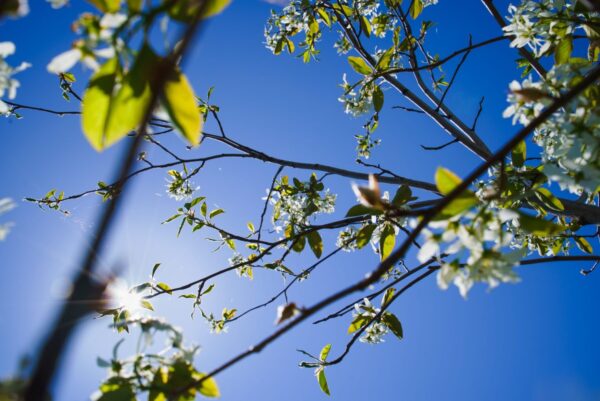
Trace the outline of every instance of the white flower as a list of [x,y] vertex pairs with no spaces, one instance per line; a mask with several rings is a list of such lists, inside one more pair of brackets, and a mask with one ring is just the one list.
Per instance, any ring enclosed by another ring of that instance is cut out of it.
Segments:
[[[19,81],[15,80],[12,76],[30,67],[30,64],[22,62],[18,67],[13,67],[6,63],[5,58],[15,53],[15,45],[11,42],[0,42],[0,98],[5,96],[6,93],[9,99],[14,99],[16,96],[16,91],[20,85]],[[0,114],[6,114],[9,112],[9,108],[7,104],[0,100]]]
[[56,74],[64,73],[71,69],[75,64],[80,61],[83,55],[82,51],[78,48],[73,48],[54,57],[48,65],[47,68],[48,72]]
[[127,20],[127,16],[119,13],[113,14],[105,14],[100,21],[101,28],[110,29],[114,29],[120,27]]

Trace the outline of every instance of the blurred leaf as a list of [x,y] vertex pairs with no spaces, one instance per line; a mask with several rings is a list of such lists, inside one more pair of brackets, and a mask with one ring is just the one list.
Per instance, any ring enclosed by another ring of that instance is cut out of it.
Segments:
[[113,93],[120,68],[118,58],[115,57],[107,61],[90,79],[88,86],[83,95],[82,106],[82,127],[84,134],[94,149],[100,152],[104,147],[105,137],[113,100]]
[[171,121],[177,130],[191,145],[195,146],[199,144],[201,134],[203,119],[197,106],[196,97],[190,84],[185,76],[178,70],[174,70],[165,83],[161,98],[161,102],[168,114]]

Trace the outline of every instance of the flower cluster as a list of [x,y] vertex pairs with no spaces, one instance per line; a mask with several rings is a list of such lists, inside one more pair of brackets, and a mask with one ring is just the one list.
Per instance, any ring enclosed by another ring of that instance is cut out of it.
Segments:
[[316,179],[316,175],[312,174],[308,182],[303,182],[294,178],[291,184],[287,176],[282,177],[281,179],[273,189],[269,201],[273,206],[273,223],[277,232],[293,230],[296,227],[303,227],[308,226],[310,222],[310,218],[318,214],[329,214],[333,213],[336,199],[336,195],[329,192],[329,190],[324,188],[323,183]]
[[[358,341],[371,344],[376,344],[384,342],[383,338],[389,331],[388,325],[380,321],[374,321],[365,329],[364,333]],[[365,322],[363,325],[372,320],[382,309],[374,307],[370,301],[366,298],[363,298],[363,303],[354,305],[355,311],[353,314],[353,322],[358,322],[356,321]]]
[[253,270],[251,265],[240,253],[234,252],[233,256],[228,259],[229,264],[231,267],[236,266],[236,272],[239,277],[246,277],[253,280]]
[[[16,96],[16,92],[21,83],[12,77],[14,75],[30,67],[30,64],[23,62],[17,67],[10,66],[5,60],[5,58],[15,53],[15,45],[11,42],[0,42],[0,98],[4,97],[6,94],[9,99],[14,99]],[[0,115],[10,115],[10,109],[8,105],[0,99]]]
[[462,296],[466,297],[469,291],[475,282],[486,282],[492,289],[502,282],[516,282],[518,278],[512,269],[525,255],[525,251],[520,249],[512,252],[504,251],[512,242],[513,236],[506,228],[506,222],[519,217],[516,213],[509,210],[494,211],[487,209],[482,209],[468,212],[450,219],[431,222],[428,228],[422,231],[425,241],[417,256],[420,262],[424,263],[432,258],[437,258],[441,264],[437,279],[440,288],[447,289],[450,283],[454,283],[458,288]]
[[352,252],[359,249],[356,242],[356,238],[358,233],[358,229],[353,226],[348,226],[339,232],[338,237],[336,242],[336,246],[347,252]]
[[188,176],[187,170],[180,172],[173,170],[168,171],[167,188],[167,194],[172,198],[178,201],[190,199],[194,193],[200,187],[194,187]]
[[511,46],[520,48],[527,46],[532,49],[535,55],[539,57],[547,54],[563,40],[573,34],[576,29],[582,27],[580,16],[576,13],[574,2],[568,2],[564,0],[524,0],[519,6],[509,5],[509,23],[504,29],[506,35],[513,37]]
[[353,116],[359,116],[370,112],[373,108],[373,102],[375,90],[378,86],[374,80],[367,79],[363,80],[363,84],[358,85],[358,89],[356,89],[357,85],[351,85],[347,80],[346,74],[344,74],[342,84],[340,85],[344,91],[343,95],[338,99],[344,106],[345,112]]
[[[600,180],[600,91],[597,86],[593,86],[550,117],[535,131],[534,140],[542,149],[542,160],[544,164],[544,172],[550,180],[558,182],[561,188],[576,194],[586,191],[592,193],[598,191]],[[582,79],[592,67],[590,63],[582,61],[553,66],[547,75],[546,80],[534,82],[529,77],[521,84],[514,81],[511,85],[511,93],[508,97],[508,101],[511,105],[504,112],[504,117],[512,117],[513,121],[525,125],[538,115],[553,99],[569,89]]]

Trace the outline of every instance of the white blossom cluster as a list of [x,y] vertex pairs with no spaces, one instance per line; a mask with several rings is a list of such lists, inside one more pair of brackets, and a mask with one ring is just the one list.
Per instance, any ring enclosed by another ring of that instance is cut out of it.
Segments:
[[[288,224],[308,226],[310,217],[315,214],[330,214],[334,212],[337,194],[332,194],[327,188],[321,196],[314,197],[310,197],[306,194],[301,192],[294,194],[287,194],[277,191],[273,192],[269,200],[276,210],[273,218],[273,222],[276,232],[282,232]],[[309,204],[316,209],[309,213]]]
[[252,268],[250,264],[243,264],[247,260],[239,253],[235,252],[228,260],[230,267],[237,266],[236,272],[239,277],[245,277],[251,279],[253,278],[253,273]]
[[[558,182],[562,189],[566,189],[578,195],[582,191],[596,192],[600,186],[600,90],[596,84],[555,113],[535,131],[534,140],[542,149],[542,160],[544,164],[544,172],[550,180]],[[504,113],[504,117],[512,117],[514,123],[526,125],[542,111],[553,99],[573,86],[591,69],[591,64],[582,61],[581,63],[571,63],[554,66],[548,73],[545,81],[533,82],[530,77],[522,83],[514,82],[510,84],[511,93],[508,97],[509,106]]]
[[[368,326],[365,330],[359,341],[364,343],[375,344],[381,343],[385,341],[383,338],[389,331],[388,327],[380,321],[375,321]],[[354,304],[355,311],[353,314],[353,320],[361,318],[368,322],[375,317],[382,309],[374,307],[370,301],[365,297],[362,304]]]
[[537,57],[544,55],[562,40],[565,36],[570,35],[580,26],[576,18],[574,2],[568,2],[564,0],[525,0],[518,6],[510,5],[508,19],[509,23],[504,29],[506,35],[514,38],[510,46],[521,48],[527,46],[532,50]]
[[336,243],[336,247],[341,248],[346,252],[352,252],[358,249],[357,245],[355,240],[358,232],[357,228],[353,226],[348,226],[339,232],[338,237]]
[[[514,282],[519,280],[512,268],[525,256],[525,251],[521,249],[506,253],[505,249],[512,243],[513,235],[504,228],[506,222],[517,217],[516,213],[505,209],[500,211],[491,211],[487,210],[471,211],[447,220],[431,222],[428,227],[422,231],[425,241],[417,255],[419,261],[423,263],[433,258],[437,258],[441,264],[437,277],[438,286],[446,290],[451,282],[457,286],[461,295],[465,298],[475,282],[486,282],[491,289],[503,282]],[[415,225],[416,221],[410,223]]]
[[309,14],[302,10],[301,1],[296,0],[290,2],[280,13],[272,12],[270,17],[267,22],[264,33],[266,42],[265,46],[274,53],[279,41],[296,34],[300,32],[307,32],[310,30],[309,25]]
[[187,171],[179,172],[175,170],[168,171],[167,186],[167,190],[166,191],[169,197],[179,201],[191,199],[191,198],[195,191],[199,189],[199,187],[194,187],[193,184],[189,178],[187,178]]
[[346,73],[343,76],[343,82],[340,86],[344,89],[344,94],[338,99],[344,106],[345,112],[353,116],[359,116],[367,113],[371,111],[373,107],[373,95],[376,87],[377,87],[376,83],[368,78],[364,80],[364,84],[360,85],[358,89],[354,86],[348,83]]
[[[16,92],[20,85],[19,81],[12,76],[30,67],[30,63],[23,62],[16,67],[14,67],[8,64],[5,59],[14,53],[16,49],[14,44],[11,42],[0,42],[0,98],[4,97],[5,95],[10,99],[14,99],[16,96]],[[10,109],[8,105],[0,99],[0,111],[0,115],[10,115]]]

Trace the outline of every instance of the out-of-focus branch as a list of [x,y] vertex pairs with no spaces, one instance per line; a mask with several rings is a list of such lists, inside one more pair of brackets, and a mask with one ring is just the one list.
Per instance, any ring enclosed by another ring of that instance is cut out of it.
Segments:
[[99,224],[91,244],[87,250],[73,284],[73,291],[63,305],[46,338],[43,342],[39,355],[32,370],[31,378],[24,392],[24,401],[40,401],[45,399],[48,393],[51,382],[58,368],[59,363],[65,351],[65,347],[78,323],[81,319],[93,310],[104,291],[105,283],[98,283],[91,278],[97,265],[98,257],[101,253],[106,242],[119,205],[123,198],[123,189],[145,132],[162,89],[168,77],[188,48],[200,24],[200,16],[208,2],[203,1],[198,10],[197,18],[185,30],[177,48],[157,66],[154,76],[150,78],[151,98],[149,104],[145,111],[138,133],[133,139],[118,170],[117,178],[115,187],[117,195],[107,203],[100,217]]

